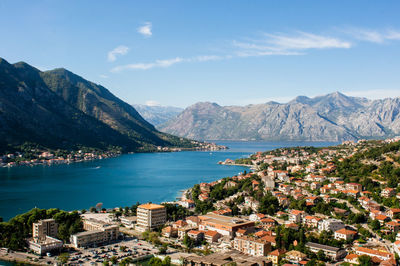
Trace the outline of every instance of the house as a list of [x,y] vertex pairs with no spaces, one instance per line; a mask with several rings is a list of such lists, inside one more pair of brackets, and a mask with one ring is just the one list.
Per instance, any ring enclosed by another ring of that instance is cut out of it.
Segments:
[[179,205],[181,205],[183,207],[190,209],[190,208],[194,208],[195,206],[195,204],[193,200],[189,199],[186,199],[181,201],[180,200]]
[[391,197],[396,195],[396,193],[395,189],[391,188],[386,188],[381,191],[381,196],[387,198]]
[[271,235],[266,235],[262,237],[261,238],[261,239],[266,241],[272,244],[270,245],[274,247],[276,246],[276,237],[275,237]]
[[264,225],[268,227],[274,226],[276,223],[276,221],[270,218],[265,218],[260,221],[260,222]]
[[201,220],[197,217],[199,216],[190,216],[186,218],[186,222],[189,226],[196,227],[199,225],[200,221]]
[[202,241],[204,238],[204,232],[196,230],[191,230],[187,233],[188,237],[189,237],[196,241]]
[[318,202],[317,201],[319,198],[315,196],[310,196],[305,198],[307,204],[308,202],[310,205],[314,205]]
[[362,190],[362,185],[358,183],[347,183],[346,186],[346,190],[354,190],[358,192],[361,192]]
[[311,252],[318,253],[318,251],[322,250],[324,252],[325,256],[330,258],[333,260],[338,260],[345,257],[347,253],[345,250],[338,248],[326,245],[318,244],[319,243],[308,242],[307,244],[306,242],[306,247],[310,249]]
[[400,224],[398,222],[394,221],[390,221],[386,223],[386,226],[391,232],[395,232],[399,231],[400,227]]
[[321,183],[317,182],[312,182],[310,186],[311,189],[313,190],[317,190],[321,188]]
[[323,219],[321,218],[320,218],[312,216],[305,216],[303,220],[303,223],[308,227],[312,228],[316,228],[318,227],[318,223]]
[[178,235],[178,231],[177,229],[172,227],[173,226],[168,226],[162,229],[162,234],[163,236],[168,238],[172,237],[176,237]]
[[375,216],[375,220],[378,220],[382,226],[385,222],[386,222],[390,220],[388,216],[381,214]]
[[280,259],[286,252],[285,250],[281,249],[277,249],[273,251],[268,254],[267,259],[271,260],[274,265],[277,265],[279,263]]
[[286,260],[291,263],[298,265],[300,261],[302,261],[307,258],[307,255],[301,252],[294,250],[288,252],[284,255]]
[[187,222],[182,220],[177,220],[179,221],[174,222],[172,226],[172,227],[176,229],[179,228],[183,227],[187,225]]
[[218,242],[218,241],[222,236],[222,235],[215,231],[209,230],[204,233],[204,239],[209,243]]
[[344,261],[350,264],[354,264],[358,265],[359,263],[358,258],[359,256],[355,254],[349,254],[345,257]]
[[392,219],[400,217],[400,209],[398,208],[391,208],[387,213],[388,216]]
[[351,230],[345,229],[347,228],[343,228],[338,230],[334,232],[334,238],[338,240],[343,240],[347,241],[350,240],[354,240],[355,236],[357,235],[357,231]]
[[305,213],[304,211],[296,210],[291,210],[289,214],[289,222],[294,223],[301,223],[301,222],[303,218],[303,216]]

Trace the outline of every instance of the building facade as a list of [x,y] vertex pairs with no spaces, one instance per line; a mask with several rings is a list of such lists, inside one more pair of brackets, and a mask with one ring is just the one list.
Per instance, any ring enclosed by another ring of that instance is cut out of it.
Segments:
[[137,207],[137,221],[136,230],[143,232],[149,230],[153,230],[165,224],[166,222],[166,210],[164,206],[156,204],[150,203],[146,204],[143,204]]

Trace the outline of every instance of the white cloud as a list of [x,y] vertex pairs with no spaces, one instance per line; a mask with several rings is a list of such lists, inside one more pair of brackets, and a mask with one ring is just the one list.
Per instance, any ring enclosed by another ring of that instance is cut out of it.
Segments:
[[105,79],[109,78],[107,77],[109,76],[102,74],[98,76]]
[[146,22],[145,24],[137,29],[138,33],[142,34],[143,36],[148,37],[152,36],[152,23],[150,22]]
[[273,34],[265,33],[264,38],[247,42],[233,41],[234,46],[241,49],[235,53],[241,57],[253,56],[283,55],[303,55],[305,50],[314,49],[347,49],[352,47],[352,43],[337,38],[309,33],[303,32],[296,32],[296,35],[278,34]]
[[226,57],[211,55],[207,55],[203,56],[197,56],[188,58],[178,57],[170,59],[158,60],[148,63],[137,63],[125,65],[115,67],[110,71],[115,73],[120,72],[124,70],[147,70],[153,68],[166,68],[181,62],[201,62],[210,61],[221,60],[225,58]]
[[349,28],[342,31],[356,39],[363,41],[371,42],[376,43],[383,43],[388,40],[400,40],[400,31],[391,29],[382,30],[380,31],[367,29],[357,28]]
[[124,55],[128,53],[129,49],[127,46],[121,45],[111,50],[113,51],[108,52],[108,61],[113,62],[117,59],[117,56],[122,55]]
[[351,91],[347,91],[343,92],[345,95],[357,97],[364,97],[370,99],[380,99],[389,98],[400,97],[400,89],[376,89],[374,90],[363,90]]
[[160,106],[162,105],[158,102],[153,100],[149,100],[145,102],[145,105],[150,106]]

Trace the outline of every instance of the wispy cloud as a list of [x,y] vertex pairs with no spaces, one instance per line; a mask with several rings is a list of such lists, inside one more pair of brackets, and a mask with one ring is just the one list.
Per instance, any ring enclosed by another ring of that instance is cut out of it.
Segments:
[[153,68],[165,68],[169,67],[178,63],[187,62],[199,62],[212,61],[224,59],[226,57],[214,55],[204,55],[202,56],[197,56],[188,58],[178,57],[170,59],[158,60],[153,61],[155,62],[143,63],[137,63],[125,65],[118,66],[111,69],[111,72],[120,72],[124,70],[147,70]]
[[378,30],[380,31],[376,30],[357,28],[348,28],[344,30],[343,31],[343,32],[358,40],[376,43],[384,43],[385,41],[392,40],[400,40],[400,31],[392,29]]
[[[225,50],[227,54],[221,55],[207,55],[188,57],[177,57],[169,59],[158,59],[152,62],[142,63],[136,63],[114,67],[110,72],[120,72],[126,70],[146,70],[154,68],[166,68],[179,63],[215,61],[241,57],[256,57],[278,55],[292,56],[293,55],[304,55],[314,50],[343,49],[351,49],[357,41],[367,41],[377,43],[381,43],[387,40],[400,40],[400,31],[394,30],[374,31],[354,28],[345,31],[336,29],[336,34],[341,33],[341,37],[318,34],[301,31],[295,31],[291,33],[262,33],[259,38],[255,39],[244,38],[241,40],[235,40],[231,41],[231,45]],[[151,23],[147,23],[138,29],[140,33],[146,36],[151,36]],[[344,37],[342,33],[346,33]]]
[[263,34],[263,38],[246,42],[233,40],[233,46],[242,49],[236,54],[240,56],[255,56],[278,55],[300,55],[304,54],[306,50],[315,49],[347,49],[352,47],[352,43],[337,38],[309,33],[303,32],[297,32],[293,35],[283,34],[271,34],[267,33]]
[[145,22],[147,23],[143,23],[145,24],[141,26],[137,29],[138,33],[142,34],[143,36],[148,37],[152,36],[152,23],[150,22]]
[[124,55],[128,53],[129,49],[127,46],[121,45],[111,50],[113,51],[108,52],[108,61],[113,62],[117,59],[117,56]]
[[107,77],[109,76],[102,74],[98,76],[105,79],[109,78]]

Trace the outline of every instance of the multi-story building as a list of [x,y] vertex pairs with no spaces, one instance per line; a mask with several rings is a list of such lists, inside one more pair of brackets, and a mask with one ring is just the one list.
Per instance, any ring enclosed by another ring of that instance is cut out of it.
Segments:
[[233,239],[238,229],[246,229],[249,231],[255,230],[254,229],[255,222],[241,219],[235,217],[231,217],[210,213],[206,215],[199,216],[200,221],[199,229],[205,231],[211,230],[219,233],[223,236],[227,236]]
[[151,230],[155,229],[165,224],[166,222],[166,210],[164,206],[156,204],[150,203],[146,203],[148,204],[143,204],[137,207],[137,221],[136,230],[144,232],[144,231]]
[[63,242],[55,238],[58,233],[58,225],[54,219],[43,219],[45,220],[40,220],[32,225],[32,232],[33,238],[28,239],[28,244],[30,249],[36,253],[42,255],[55,250],[60,250],[63,246]]
[[115,225],[107,223],[106,222],[93,219],[83,219],[83,228],[88,231],[78,233],[70,236],[70,240],[72,245],[77,248],[82,247],[92,246],[96,246],[104,243],[108,243],[112,241],[117,240],[119,235],[119,229],[118,225]]
[[395,189],[391,188],[386,188],[382,190],[381,195],[383,197],[388,198],[396,195],[396,193]]
[[36,223],[33,223],[33,238],[36,239],[46,239],[46,236],[55,237],[57,236],[58,232],[58,225],[55,221],[54,219],[43,219],[45,220],[40,220]]
[[305,213],[304,211],[296,210],[291,210],[289,214],[289,222],[294,223],[301,223],[304,215]]
[[259,256],[266,256],[271,250],[271,243],[268,242],[264,240],[246,236],[239,236],[241,237],[236,237],[234,240],[234,249],[235,249],[243,253],[248,255]]
[[318,226],[318,230],[321,231],[329,231],[336,232],[336,231],[345,227],[344,223],[340,220],[336,219],[327,219],[320,222],[319,222]]

